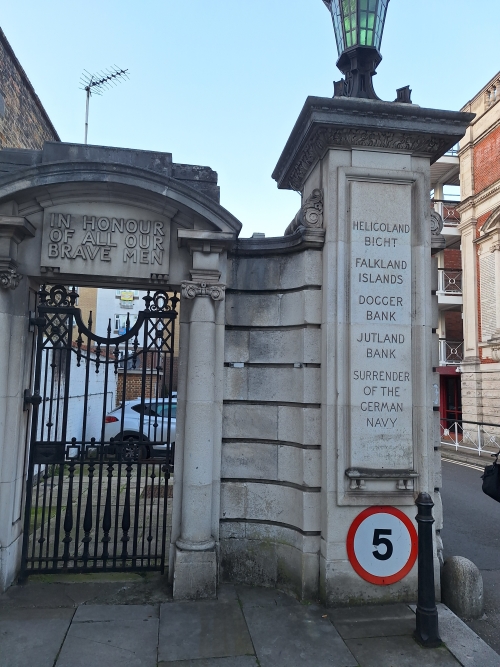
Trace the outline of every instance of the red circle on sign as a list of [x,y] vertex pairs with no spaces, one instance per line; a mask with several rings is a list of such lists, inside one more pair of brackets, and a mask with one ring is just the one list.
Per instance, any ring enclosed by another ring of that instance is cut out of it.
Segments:
[[[351,525],[348,532],[346,545],[349,560],[356,573],[362,578],[370,583],[377,585],[389,585],[397,582],[404,578],[412,569],[417,558],[418,552],[418,538],[417,533],[413,524],[406,514],[397,508],[384,506],[374,506],[366,509],[357,516]],[[377,576],[367,571],[359,562],[355,552],[354,544],[356,533],[360,525],[369,517],[378,513],[383,514],[389,514],[400,520],[406,527],[410,536],[411,548],[410,554],[406,563],[398,572],[389,576]]]

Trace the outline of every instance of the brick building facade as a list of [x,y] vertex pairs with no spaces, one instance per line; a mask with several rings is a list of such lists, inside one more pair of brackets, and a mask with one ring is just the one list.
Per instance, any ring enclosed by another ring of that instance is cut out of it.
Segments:
[[27,76],[2,30],[0,28],[0,148],[15,148],[42,149],[44,141],[59,141],[59,136]]
[[460,145],[460,180],[461,184],[460,225],[464,288],[463,310],[464,324],[464,358],[461,366],[463,414],[465,420],[500,424],[500,185],[500,72],[462,109],[477,114]]

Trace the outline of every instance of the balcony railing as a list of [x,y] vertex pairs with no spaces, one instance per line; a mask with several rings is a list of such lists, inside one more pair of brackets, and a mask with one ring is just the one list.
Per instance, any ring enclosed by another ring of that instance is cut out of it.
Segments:
[[462,296],[462,269],[452,269],[442,268],[438,270],[438,292],[448,296]]
[[460,203],[459,201],[433,199],[432,201],[434,208],[442,217],[445,226],[457,226],[460,222],[460,215],[457,209]]
[[450,149],[445,153],[445,155],[452,156],[458,156],[460,147],[459,144],[460,143],[457,143]]
[[455,421],[443,418],[441,420],[441,444],[450,446],[454,446],[456,450],[460,449],[473,451],[478,454],[497,452],[500,448],[500,425],[459,420]]
[[464,356],[464,341],[454,341],[441,338],[439,340],[439,366],[458,365],[462,363]]

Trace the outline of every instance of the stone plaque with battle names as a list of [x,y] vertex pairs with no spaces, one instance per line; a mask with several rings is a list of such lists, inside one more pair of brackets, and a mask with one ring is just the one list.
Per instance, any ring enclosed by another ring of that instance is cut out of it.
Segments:
[[412,290],[411,187],[407,185],[367,182],[352,182],[351,186],[350,245],[350,336],[351,466],[380,469],[412,468],[413,459],[412,430],[412,361],[411,356]]

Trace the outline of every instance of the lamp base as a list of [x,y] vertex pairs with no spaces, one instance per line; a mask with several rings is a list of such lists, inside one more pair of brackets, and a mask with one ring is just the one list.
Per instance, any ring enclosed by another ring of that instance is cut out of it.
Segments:
[[383,58],[375,47],[365,47],[359,46],[344,51],[337,62],[337,67],[345,74],[345,81],[336,83],[335,90],[335,96],[344,96],[380,100],[374,91],[372,78],[376,73],[376,69]]

